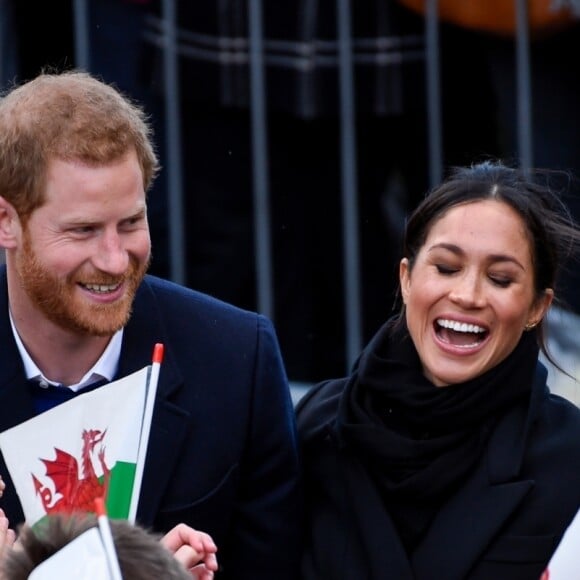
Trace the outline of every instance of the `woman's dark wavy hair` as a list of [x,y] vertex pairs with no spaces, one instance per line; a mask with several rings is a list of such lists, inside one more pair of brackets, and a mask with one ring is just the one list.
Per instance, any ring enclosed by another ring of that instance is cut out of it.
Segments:
[[[413,268],[416,258],[434,224],[453,207],[478,201],[492,199],[506,203],[520,215],[525,225],[532,253],[535,295],[539,299],[546,289],[554,289],[556,299],[556,283],[560,272],[571,257],[576,256],[580,246],[580,229],[573,219],[559,192],[550,183],[562,177],[562,172],[539,170],[526,171],[508,166],[499,161],[485,161],[468,167],[454,168],[448,178],[440,185],[430,191],[409,217],[404,234],[403,254],[409,261],[409,269]],[[534,330],[540,348],[551,363],[560,368],[547,351],[543,324],[541,320]],[[404,304],[399,300],[399,313],[394,323],[399,326],[404,320]]]

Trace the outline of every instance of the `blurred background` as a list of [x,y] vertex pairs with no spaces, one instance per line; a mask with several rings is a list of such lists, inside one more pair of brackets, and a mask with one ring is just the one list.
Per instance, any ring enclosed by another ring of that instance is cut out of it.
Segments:
[[[112,83],[143,106],[151,118],[163,170],[148,198],[153,247],[152,272],[274,319],[295,397],[319,380],[345,374],[368,339],[393,312],[402,231],[409,211],[454,167],[496,157],[525,168],[540,167],[562,170],[554,179],[576,218],[580,220],[580,191],[576,175],[580,169],[580,0],[276,0],[84,0],[66,1],[0,0],[0,80],[3,91],[46,70],[85,69]],[[571,377],[550,368],[552,388],[579,404],[580,267],[569,263],[556,291],[562,302],[550,312],[549,337],[552,352]]]

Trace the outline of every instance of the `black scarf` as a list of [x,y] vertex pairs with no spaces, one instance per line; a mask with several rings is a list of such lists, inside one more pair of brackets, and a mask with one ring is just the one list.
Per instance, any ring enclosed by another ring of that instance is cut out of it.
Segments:
[[367,470],[377,485],[389,512],[409,553],[413,551],[439,508],[480,459],[494,423],[506,410],[530,395],[538,349],[533,333],[525,333],[512,353],[497,366],[480,376],[466,382],[445,387],[436,387],[423,375],[419,357],[406,328],[393,331],[388,322],[376,335],[360,358],[358,369],[351,377],[342,395],[337,418],[337,431],[340,442]]

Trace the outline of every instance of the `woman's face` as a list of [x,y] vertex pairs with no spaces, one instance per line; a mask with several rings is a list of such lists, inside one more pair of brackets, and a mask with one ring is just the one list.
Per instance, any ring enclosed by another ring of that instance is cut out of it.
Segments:
[[456,206],[448,210],[433,226],[417,256],[411,272],[407,258],[400,262],[400,278],[402,294],[406,307],[406,320],[410,334],[421,359],[425,376],[437,386],[459,383],[480,375],[498,364],[511,353],[519,341],[526,324],[538,323],[552,300],[552,291],[548,289],[540,299],[535,300],[533,267],[531,249],[523,220],[508,204],[494,200],[482,200]]

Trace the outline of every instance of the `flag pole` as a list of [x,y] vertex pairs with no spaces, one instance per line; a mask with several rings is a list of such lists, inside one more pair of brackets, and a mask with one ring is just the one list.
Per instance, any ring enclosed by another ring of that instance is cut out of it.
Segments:
[[104,499],[103,497],[97,497],[94,501],[100,535],[107,559],[108,566],[112,580],[123,580],[122,573],[120,567],[108,517],[106,513]]
[[156,343],[154,348],[146,398],[142,427],[137,459],[135,478],[128,518],[129,521],[134,524],[136,520],[136,514],[138,505],[147,450],[152,418],[156,395],[160,368],[164,353],[164,345],[160,343]]

